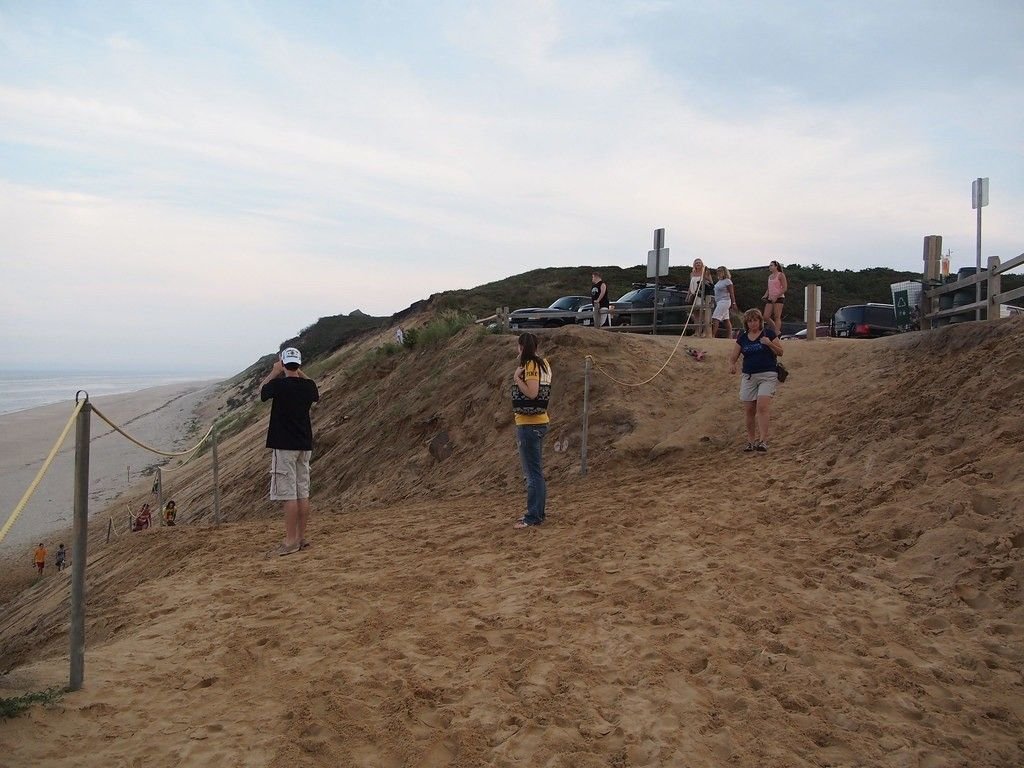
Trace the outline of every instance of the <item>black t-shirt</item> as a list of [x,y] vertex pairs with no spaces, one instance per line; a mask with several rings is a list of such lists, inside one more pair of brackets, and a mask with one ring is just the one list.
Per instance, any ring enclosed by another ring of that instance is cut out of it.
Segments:
[[603,280],[593,285],[591,293],[592,303],[597,301],[603,287],[605,290],[604,295],[600,301],[600,307],[608,308],[610,304],[608,296],[606,283]]
[[319,393],[315,383],[309,379],[285,376],[274,379],[264,385],[261,391],[261,400],[273,399],[267,437],[266,447],[274,449],[291,450],[312,450],[313,446],[312,426],[309,414],[312,403],[319,401]]

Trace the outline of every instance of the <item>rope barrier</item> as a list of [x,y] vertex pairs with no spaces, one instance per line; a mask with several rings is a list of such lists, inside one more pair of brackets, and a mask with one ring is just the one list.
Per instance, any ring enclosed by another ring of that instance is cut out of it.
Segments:
[[0,531],[0,543],[4,539],[37,489],[43,477],[49,468],[57,453],[67,437],[78,415],[87,401],[83,400],[77,403],[67,423],[34,479]]
[[177,457],[190,455],[198,451],[213,432],[213,425],[194,447],[183,451],[175,452],[169,452],[158,449],[148,445],[142,442],[126,432],[123,428],[115,423],[106,416],[93,404],[92,409],[94,413],[98,416],[112,428],[130,441],[142,448],[156,454],[169,457]]
[[[611,381],[621,386],[633,388],[643,386],[650,383],[662,373],[666,369],[676,353],[677,352],[692,318],[694,310],[697,305],[696,301],[690,306],[690,311],[684,324],[677,341],[671,352],[665,362],[657,372],[649,378],[641,382],[635,383],[625,382],[618,380],[598,365],[592,355],[586,355],[584,360],[589,359],[593,364],[595,369],[601,373]],[[702,280],[699,288],[696,297],[701,299],[703,305],[704,293],[704,281]],[[655,306],[654,310],[656,313],[657,309]]]

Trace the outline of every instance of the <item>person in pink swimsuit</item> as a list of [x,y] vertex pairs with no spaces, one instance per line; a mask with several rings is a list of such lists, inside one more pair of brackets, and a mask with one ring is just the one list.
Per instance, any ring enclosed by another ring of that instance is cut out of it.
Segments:
[[772,260],[769,265],[768,287],[762,298],[766,303],[764,313],[764,321],[773,325],[776,333],[781,333],[782,312],[785,299],[785,294],[788,288],[788,281],[779,262]]

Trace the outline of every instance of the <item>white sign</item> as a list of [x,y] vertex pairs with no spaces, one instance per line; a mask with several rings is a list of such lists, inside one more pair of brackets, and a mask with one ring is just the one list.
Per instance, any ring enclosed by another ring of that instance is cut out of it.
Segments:
[[989,205],[989,178],[977,178],[972,183],[972,209],[976,209]]
[[656,276],[661,277],[669,275],[669,248],[660,248],[660,249],[648,251],[648,260],[647,277],[651,278]]

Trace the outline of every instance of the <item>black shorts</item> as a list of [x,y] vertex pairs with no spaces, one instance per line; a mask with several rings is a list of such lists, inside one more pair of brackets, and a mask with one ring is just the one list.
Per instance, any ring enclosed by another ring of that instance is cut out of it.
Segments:
[[783,295],[775,299],[771,299],[769,298],[765,300],[767,304],[784,304],[785,300],[785,296]]

